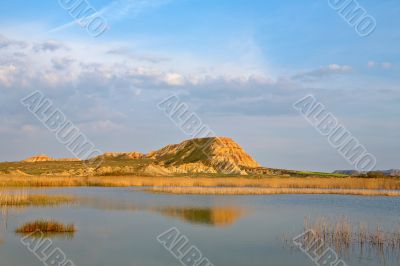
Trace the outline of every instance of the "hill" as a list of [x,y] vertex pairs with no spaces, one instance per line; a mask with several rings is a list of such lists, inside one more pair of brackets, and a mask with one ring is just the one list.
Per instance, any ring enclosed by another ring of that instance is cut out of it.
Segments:
[[190,176],[197,177],[244,176],[256,177],[281,176],[285,177],[289,176],[304,177],[308,176],[325,177],[343,177],[347,175],[295,171],[266,168],[259,165],[240,145],[230,138],[221,137],[203,138],[186,140],[178,144],[172,144],[146,154],[138,152],[109,152],[94,158],[102,164],[94,165],[87,161],[82,161],[78,159],[55,159],[45,155],[38,155],[19,162],[8,162],[0,163],[0,174],[7,175],[24,174],[34,176]]
[[33,163],[38,162],[43,162],[60,161],[68,162],[71,161],[80,161],[80,159],[76,158],[65,158],[55,159],[48,156],[44,154],[39,154],[41,155],[36,155],[28,158],[22,161],[23,162]]
[[261,166],[236,143],[236,142],[229,138],[203,138],[201,139],[194,139],[185,141],[179,144],[169,145],[157,151],[152,152],[147,155],[148,158],[155,159],[156,163],[173,171],[182,172],[197,172],[214,173],[237,174],[246,174],[245,168],[255,168]]

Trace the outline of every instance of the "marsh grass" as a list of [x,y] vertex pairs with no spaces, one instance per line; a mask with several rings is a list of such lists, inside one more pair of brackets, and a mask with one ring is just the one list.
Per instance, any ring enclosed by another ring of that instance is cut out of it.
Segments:
[[48,234],[70,233],[75,233],[77,229],[76,228],[74,224],[63,224],[53,220],[35,220],[37,221],[29,222],[16,229],[15,233],[26,234],[40,232]]
[[324,194],[347,195],[370,196],[391,196],[395,197],[400,196],[400,191],[385,191],[377,190],[355,189],[325,189],[303,188],[263,188],[241,187],[235,187],[231,188],[227,187],[154,187],[143,190],[152,193],[181,194],[188,195],[192,194],[199,195],[268,195],[291,194]]
[[49,195],[29,194],[26,192],[9,193],[0,191],[0,207],[5,207],[18,206],[22,207],[35,206],[55,206],[63,204],[69,204],[74,202],[74,198],[69,196],[57,195]]
[[84,186],[107,187],[127,187],[134,186],[141,187],[145,186],[168,187],[217,187],[274,188],[288,188],[293,189],[297,188],[308,189],[352,189],[375,190],[400,190],[400,178],[378,178],[380,179],[348,177],[346,178],[340,177],[287,177],[283,176],[265,177],[260,177],[226,176],[222,177],[194,176],[168,177],[123,176],[103,176],[81,177],[49,176],[14,176],[0,175],[0,187],[75,187]]
[[356,246],[369,249],[374,248],[383,251],[395,251],[398,253],[400,250],[400,224],[393,230],[384,230],[382,226],[378,225],[372,228],[372,229],[364,223],[353,225],[347,217],[341,217],[340,219],[332,221],[330,218],[322,217],[311,223],[310,219],[305,219],[304,228],[305,231],[311,230],[316,234],[318,238],[323,240],[327,245],[335,247],[336,250],[345,250],[351,247]]

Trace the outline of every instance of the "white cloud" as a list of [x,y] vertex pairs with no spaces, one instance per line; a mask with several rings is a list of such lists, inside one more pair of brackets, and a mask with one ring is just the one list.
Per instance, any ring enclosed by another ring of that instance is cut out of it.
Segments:
[[185,80],[183,76],[177,73],[169,73],[165,75],[164,80],[168,85],[175,86],[181,86],[185,84]]
[[21,131],[26,134],[34,134],[39,132],[40,131],[38,127],[33,125],[28,124],[21,126]]
[[58,50],[63,49],[67,50],[68,49],[62,42],[54,40],[50,40],[34,44],[33,46],[33,50],[36,52],[54,52]]
[[367,67],[371,69],[377,68],[381,68],[387,70],[392,69],[393,67],[393,63],[389,62],[380,62],[370,61],[367,63]]
[[389,62],[384,62],[383,64],[382,62],[382,67],[385,69],[391,69],[393,66],[393,64]]
[[302,71],[298,74],[293,77],[296,79],[312,79],[321,78],[327,76],[341,74],[346,74],[352,72],[353,68],[351,66],[345,65],[334,64],[330,64],[326,66],[322,66],[314,70]]
[[5,48],[15,47],[20,48],[24,48],[28,45],[26,43],[22,41],[18,41],[9,39],[4,36],[0,34],[0,49]]
[[329,70],[333,72],[340,73],[346,73],[351,71],[352,69],[353,68],[347,65],[330,64],[329,66],[328,64],[327,70]]
[[[0,50],[0,82],[8,87],[35,84],[41,87],[46,86],[55,88],[59,87],[72,86],[84,82],[89,86],[100,83],[111,87],[118,83],[119,85],[124,84],[128,87],[132,85],[142,89],[155,88],[164,88],[187,85],[199,85],[217,81],[248,83],[263,83],[270,80],[259,68],[251,69],[241,68],[246,64],[241,61],[237,63],[210,63],[194,56],[189,57],[177,55],[167,57],[160,54],[150,54],[146,52],[142,53],[138,50],[134,53],[130,50],[114,48],[111,46],[128,47],[120,43],[116,45],[102,42],[64,42],[56,40],[33,40],[24,42],[26,46],[15,46],[6,50]],[[19,41],[7,39],[12,43],[19,43]],[[175,62],[181,62],[178,66]]]
[[1,84],[6,87],[11,87],[12,84],[15,78],[15,75],[17,71],[16,67],[12,65],[8,65],[10,66],[0,66],[0,84]]
[[374,61],[369,61],[367,64],[368,68],[374,68],[376,66],[376,62]]

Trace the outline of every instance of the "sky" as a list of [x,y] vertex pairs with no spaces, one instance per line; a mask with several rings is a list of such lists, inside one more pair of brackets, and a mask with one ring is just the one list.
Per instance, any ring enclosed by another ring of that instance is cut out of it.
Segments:
[[377,159],[377,169],[400,168],[400,82],[400,3],[396,0],[375,1],[371,0],[359,0],[358,4],[376,20],[376,29],[368,36],[360,36],[337,11],[331,7],[328,0],[280,1],[252,0],[88,0],[97,15],[107,22],[104,32],[96,37],[88,33],[87,29],[75,22],[76,16],[62,6],[67,3],[81,0],[50,0],[32,1],[15,0],[0,2],[0,148],[0,161],[18,161],[35,154],[47,154],[53,157],[72,157],[72,155],[42,123],[19,102],[32,91],[40,90],[58,108],[102,151],[134,151],[147,152],[190,138],[156,106],[170,95],[177,95],[183,103],[219,136],[231,137],[262,165],[275,168],[323,171],[354,168],[329,143],[326,138],[317,132],[293,107],[293,103],[309,94],[314,95]]

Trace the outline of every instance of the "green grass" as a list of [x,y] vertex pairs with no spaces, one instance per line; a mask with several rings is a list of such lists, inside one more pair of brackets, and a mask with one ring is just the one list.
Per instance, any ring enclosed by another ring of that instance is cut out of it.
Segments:
[[335,173],[330,173],[316,172],[300,171],[301,172],[296,172],[300,175],[306,176],[310,176],[327,177],[348,177],[348,175]]

